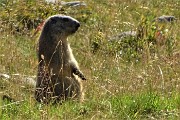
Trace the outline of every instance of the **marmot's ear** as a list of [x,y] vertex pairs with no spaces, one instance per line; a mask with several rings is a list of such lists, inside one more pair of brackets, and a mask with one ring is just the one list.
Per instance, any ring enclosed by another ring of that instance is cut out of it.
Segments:
[[52,18],[50,19],[52,24],[55,24],[57,22],[56,18]]

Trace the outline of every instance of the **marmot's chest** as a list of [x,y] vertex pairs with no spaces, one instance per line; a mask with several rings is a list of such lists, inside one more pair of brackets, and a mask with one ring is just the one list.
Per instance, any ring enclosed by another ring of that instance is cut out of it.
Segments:
[[51,58],[50,60],[50,64],[49,67],[53,73],[54,74],[60,74],[64,76],[71,76],[72,72],[70,64],[70,59],[68,54],[67,51],[64,51],[60,50],[55,52],[54,53]]

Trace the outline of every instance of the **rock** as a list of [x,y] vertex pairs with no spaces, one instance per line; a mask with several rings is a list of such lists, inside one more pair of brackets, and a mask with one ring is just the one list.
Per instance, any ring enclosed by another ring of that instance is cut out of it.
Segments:
[[124,39],[122,38],[131,37],[136,37],[137,36],[137,32],[135,31],[124,31],[126,32],[119,33],[119,34],[109,38],[109,41],[120,40]]
[[45,0],[46,2],[51,3],[58,3],[60,1],[58,0]]
[[73,7],[82,6],[86,6],[86,3],[84,2],[78,1],[74,1],[68,2],[57,0],[44,0],[48,3],[56,3],[54,4],[59,3],[63,6],[69,6]]
[[30,77],[26,77],[28,78],[24,78],[23,82],[27,85],[34,86],[35,88],[36,83],[35,79]]
[[66,2],[62,1],[61,4],[63,6],[70,6],[74,7],[79,6],[86,6],[86,3],[84,2],[78,1]]
[[0,78],[10,79],[9,78],[11,77],[9,75],[0,73]]
[[171,22],[175,20],[176,20],[178,19],[174,17],[176,16],[161,16],[155,19],[155,20],[159,22]]

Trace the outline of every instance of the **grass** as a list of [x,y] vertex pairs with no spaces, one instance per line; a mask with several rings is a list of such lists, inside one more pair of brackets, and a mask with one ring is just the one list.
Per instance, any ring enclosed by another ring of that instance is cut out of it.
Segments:
[[[179,21],[180,15],[179,8],[180,4],[179,0],[154,0],[150,1],[142,0],[137,1],[131,0],[94,0],[92,1],[84,0],[88,6],[75,8],[71,7],[62,7],[45,4],[42,0],[38,4],[32,0],[26,1],[20,0],[16,2],[4,0],[0,2],[0,9],[2,12],[0,19],[0,73],[10,75],[10,79],[0,76],[0,96],[8,95],[16,99],[20,103],[11,102],[7,100],[0,100],[0,119],[4,120],[35,119],[97,119],[173,119],[180,119],[180,65],[180,50]],[[34,99],[34,88],[23,83],[26,78],[35,78],[37,71],[37,65],[36,46],[39,33],[33,36],[36,27],[46,18],[51,15],[60,13],[67,14],[77,19],[81,22],[81,26],[77,33],[69,38],[73,52],[82,70],[89,80],[83,82],[85,90],[85,100],[82,104],[72,101],[68,101],[61,105],[44,105],[37,103]],[[122,41],[117,41],[109,42],[109,37],[116,35],[121,32],[132,30],[139,31],[141,38],[126,38]],[[174,15],[178,20],[171,23],[162,23],[152,22],[154,18],[164,15]],[[154,34],[161,29],[163,37],[159,39]]]

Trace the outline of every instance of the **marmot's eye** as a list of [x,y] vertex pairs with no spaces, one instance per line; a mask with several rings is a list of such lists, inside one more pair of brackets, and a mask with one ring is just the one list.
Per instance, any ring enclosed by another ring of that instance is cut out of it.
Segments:
[[68,18],[64,18],[62,19],[64,22],[68,22],[70,20]]
[[54,18],[51,18],[52,25],[53,24],[54,24],[58,21]]

